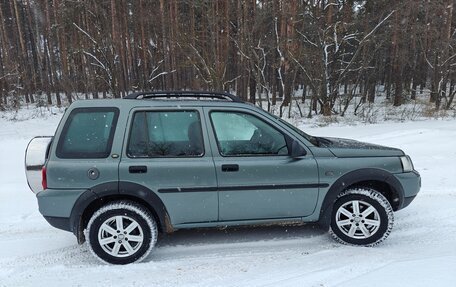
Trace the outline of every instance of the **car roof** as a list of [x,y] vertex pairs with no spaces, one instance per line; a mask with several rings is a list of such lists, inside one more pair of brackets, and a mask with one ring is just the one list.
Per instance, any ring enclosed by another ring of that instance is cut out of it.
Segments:
[[78,100],[74,102],[71,106],[71,108],[100,107],[112,107],[127,108],[127,109],[135,107],[204,107],[202,106],[211,107],[253,107],[252,103],[244,102],[235,102],[223,100],[191,100],[157,99],[92,99],[88,100]]
[[135,92],[128,95],[123,99],[161,99],[165,98],[170,99],[170,98],[183,99],[187,98],[194,99],[209,99],[228,100],[234,102],[244,102],[240,98],[234,95],[225,92],[209,91],[145,91],[143,92]]

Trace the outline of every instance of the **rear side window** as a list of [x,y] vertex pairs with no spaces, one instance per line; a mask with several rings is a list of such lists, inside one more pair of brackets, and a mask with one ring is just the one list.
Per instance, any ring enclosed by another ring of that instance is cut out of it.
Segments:
[[119,112],[117,108],[77,108],[72,111],[65,124],[57,146],[56,155],[60,158],[105,158],[109,156],[111,149]]
[[199,114],[197,111],[141,111],[134,114],[127,151],[128,157],[189,157],[202,156],[204,153],[204,145]]

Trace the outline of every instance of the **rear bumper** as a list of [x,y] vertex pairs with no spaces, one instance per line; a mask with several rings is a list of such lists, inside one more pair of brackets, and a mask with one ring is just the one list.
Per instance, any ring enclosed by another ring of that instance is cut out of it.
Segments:
[[37,195],[38,204],[40,212],[49,223],[51,225],[56,228],[72,232],[74,228],[70,220],[72,210],[75,204],[78,199],[86,190],[73,190],[47,189],[40,192]]
[[70,224],[70,218],[59,217],[45,216],[44,217],[49,224],[54,227],[59,229],[67,231],[72,232]]

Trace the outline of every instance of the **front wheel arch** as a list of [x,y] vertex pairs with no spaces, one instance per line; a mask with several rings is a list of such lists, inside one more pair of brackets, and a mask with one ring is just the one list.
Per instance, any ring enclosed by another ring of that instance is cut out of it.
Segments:
[[394,211],[398,210],[402,207],[404,200],[404,191],[402,186],[398,179],[391,173],[385,170],[373,168],[366,168],[352,171],[344,175],[333,183],[326,194],[320,209],[320,213],[318,223],[323,229],[329,229],[331,221],[331,216],[334,204],[340,194],[349,189],[356,188],[362,188],[375,189],[387,198]]
[[378,245],[388,237],[392,230],[394,223],[394,212],[389,202],[382,194],[375,190],[371,189],[351,188],[340,194],[335,204],[331,217],[331,223],[329,232],[336,241],[344,244],[365,246],[369,247]]

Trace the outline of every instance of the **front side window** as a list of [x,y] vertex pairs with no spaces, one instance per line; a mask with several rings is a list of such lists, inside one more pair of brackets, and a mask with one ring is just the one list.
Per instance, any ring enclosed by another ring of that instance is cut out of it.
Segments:
[[202,156],[204,153],[204,145],[200,120],[198,111],[141,111],[134,114],[127,151],[128,157],[185,157]]
[[238,112],[210,112],[211,119],[215,133],[220,153],[224,156],[241,156],[264,155],[288,155],[288,150],[286,141],[284,135],[265,122],[254,116],[249,114]]
[[56,155],[60,158],[106,158],[110,155],[118,114],[118,109],[114,108],[77,108],[71,112],[65,124],[57,146]]

